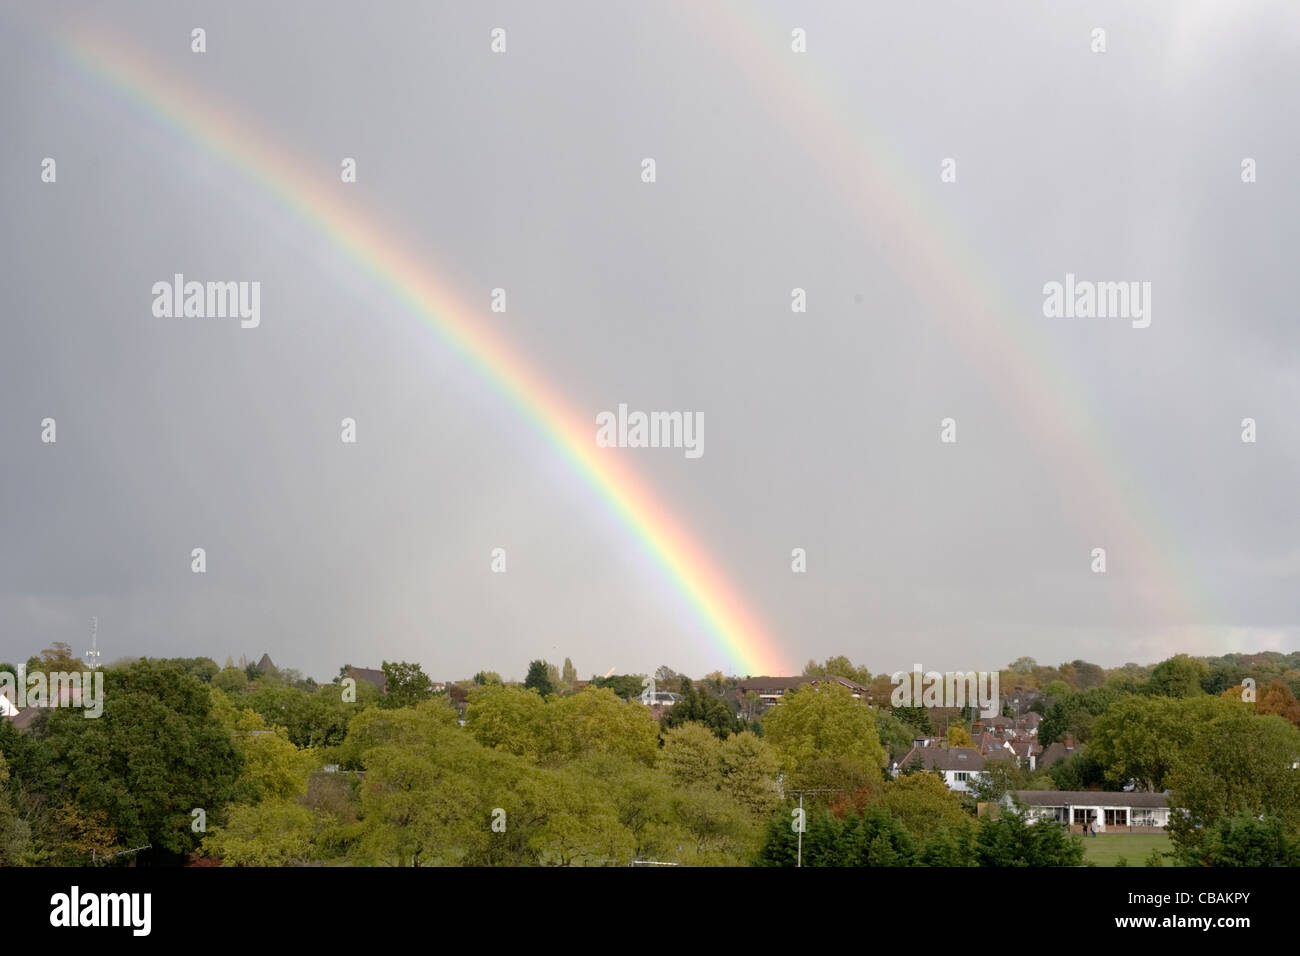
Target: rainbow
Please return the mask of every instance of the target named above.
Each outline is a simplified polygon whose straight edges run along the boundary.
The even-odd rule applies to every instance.
[[[1011,301],[977,251],[979,246],[942,202],[938,155],[924,173],[905,166],[859,110],[847,104],[814,55],[791,52],[791,30],[800,23],[762,15],[752,3],[683,3],[686,17],[699,22],[689,33],[714,43],[757,94],[769,112],[865,221],[883,226],[906,254],[891,256],[891,264],[907,277],[932,320],[940,323],[985,374],[989,388],[1034,439],[1035,447],[1054,467],[1079,529],[1080,566],[1085,572],[1091,547],[1106,546],[1111,566],[1129,581],[1140,581],[1140,599],[1151,619],[1162,622],[1162,633],[1152,641],[1172,653],[1189,651],[1187,630],[1213,623],[1205,590],[1172,533],[1159,498],[1134,473],[1091,410],[1066,357],[1047,339],[1041,315]],[[815,33],[808,36],[809,50],[818,41]]]
[[[70,38],[70,49],[78,67],[187,140],[226,161],[326,239],[431,329],[509,401],[528,422],[559,452],[629,530],[687,602],[731,666],[740,674],[782,673],[790,662],[704,549],[612,451],[596,446],[594,420],[575,414],[555,387],[547,383],[484,319],[484,309],[468,305],[447,282],[407,248],[398,236],[343,200],[344,188],[336,181],[324,182],[318,173],[175,74],[153,64],[102,29],[79,28]]]

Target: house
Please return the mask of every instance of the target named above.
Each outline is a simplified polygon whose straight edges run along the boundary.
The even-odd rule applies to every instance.
[[[653,696],[653,700],[649,699],[647,694],[642,694],[637,700],[649,706],[666,707],[671,707],[677,702],[683,699],[682,695],[671,692],[662,692],[656,692]]]
[[[378,670],[366,668],[349,667],[346,676],[359,682],[364,681],[375,687],[383,694],[386,690],[386,676],[382,670]]]
[[[15,730],[24,731],[30,728],[45,708],[33,706],[28,706],[20,708],[4,693],[0,693],[0,719],[8,719]]]
[[[1095,824],[1097,832],[1152,833],[1166,829],[1169,819],[1169,793],[1081,791],[1015,791],[1004,799],[1005,806],[1013,811],[1021,807],[1029,820],[1053,819],[1080,833]]]
[[[1026,736],[1017,736],[1002,742],[1003,748],[1012,758],[1018,766],[1023,766],[1032,771],[1037,769],[1039,759],[1043,749],[1036,739]]]
[[[751,691],[755,692],[763,704],[770,707],[779,701],[785,693],[796,690],[805,684],[815,686],[823,683],[834,682],[848,688],[856,699],[867,700],[869,696],[868,689],[857,683],[848,679],[832,675],[821,677],[771,677],[765,676],[745,679],[737,682],[736,695],[741,700]]]
[[[1056,741],[1044,748],[1037,762],[1039,767],[1045,769],[1062,760],[1066,759],[1074,754],[1077,750],[1073,737],[1068,735],[1061,741]]]
[[[891,776],[896,778],[909,768],[940,773],[950,790],[961,793],[970,792],[972,783],[982,777],[985,767],[985,758],[974,747],[953,747],[941,746],[935,738],[920,738],[905,757],[891,765]]]
[[[257,665],[258,672],[264,674],[275,671],[275,667],[268,653],[264,653],[259,661]]]

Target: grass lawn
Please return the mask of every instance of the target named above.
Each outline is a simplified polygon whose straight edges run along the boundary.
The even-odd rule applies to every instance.
[[[1162,852],[1168,852],[1171,847],[1168,835],[1164,833],[1157,834],[1100,834],[1096,837],[1084,836],[1085,850],[1085,862],[1101,866],[1115,866],[1121,856],[1125,857],[1128,865],[1132,867],[1143,867],[1153,849],[1158,849]],[[1169,866],[1169,860],[1164,860],[1165,864]]]

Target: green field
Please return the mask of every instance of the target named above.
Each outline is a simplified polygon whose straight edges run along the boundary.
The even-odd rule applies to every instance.
[[[1085,862],[1101,866],[1115,866],[1120,856],[1124,856],[1129,866],[1138,867],[1144,866],[1153,849],[1158,849],[1162,852],[1167,852],[1171,849],[1168,834],[1158,834],[1100,834],[1096,837],[1085,836]],[[1165,865],[1170,865],[1170,861],[1166,858]]]

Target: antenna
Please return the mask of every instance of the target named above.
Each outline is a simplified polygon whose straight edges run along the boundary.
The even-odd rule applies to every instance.
[[[100,653],[97,649],[97,617],[92,617],[91,640],[90,649],[84,655],[87,666],[92,670],[97,669]]]

